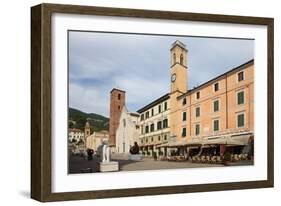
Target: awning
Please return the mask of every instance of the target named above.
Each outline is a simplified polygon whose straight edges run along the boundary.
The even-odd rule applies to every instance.
[[[157,148],[164,147],[172,148],[177,147],[195,147],[211,145],[247,145],[249,141],[249,139],[252,134],[253,133],[238,133],[236,134],[220,135],[216,136],[201,138],[192,138],[186,142],[173,142],[156,145]]]
[[[244,134],[244,133],[239,135],[239,134],[223,136],[215,138],[204,139],[202,142],[203,145],[215,145],[213,144],[222,145],[234,145],[232,146],[239,145],[247,145],[251,134]]]

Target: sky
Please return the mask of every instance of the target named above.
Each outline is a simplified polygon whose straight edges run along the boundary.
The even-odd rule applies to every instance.
[[[117,88],[126,91],[126,106],[130,112],[134,112],[170,91],[170,50],[172,43],[178,40],[185,44],[188,50],[188,88],[191,89],[254,58],[254,40],[214,38],[167,36],[132,34],[69,31],[69,106],[87,113],[95,113],[109,117],[109,104],[110,92],[113,88]]]

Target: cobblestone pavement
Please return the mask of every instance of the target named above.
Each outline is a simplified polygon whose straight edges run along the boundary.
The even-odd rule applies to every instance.
[[[221,167],[225,166],[221,164],[210,164],[192,163],[188,161],[182,162],[163,161],[159,160],[156,161],[152,158],[145,157],[140,161],[136,161],[128,160],[128,157],[120,155],[118,156],[112,156],[112,161],[118,161],[119,163],[119,170],[121,171],[125,171],[148,170],[171,169],[189,168],[216,167]],[[70,156],[69,159],[69,173],[72,174],[76,173],[97,172],[96,168],[97,166],[97,160],[94,156],[94,159],[90,160],[88,160],[79,156]],[[252,161],[243,161],[241,162],[231,163],[231,166],[233,166],[253,165]]]

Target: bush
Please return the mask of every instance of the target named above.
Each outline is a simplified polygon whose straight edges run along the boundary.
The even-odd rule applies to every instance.
[[[228,162],[231,161],[231,155],[228,151],[227,153],[225,153],[223,158],[224,162]]]

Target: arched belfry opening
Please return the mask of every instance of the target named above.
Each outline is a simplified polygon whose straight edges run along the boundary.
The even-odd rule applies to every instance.
[[[183,65],[183,54],[181,54],[180,57],[180,64]]]
[[[173,64],[177,63],[176,62],[176,54],[174,52],[173,57]]]

